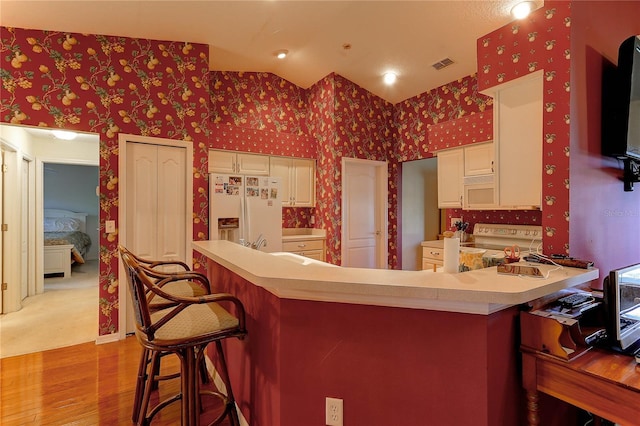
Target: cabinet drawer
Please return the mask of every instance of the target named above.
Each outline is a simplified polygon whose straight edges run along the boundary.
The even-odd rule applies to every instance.
[[[296,252],[314,250],[323,250],[323,240],[319,239],[315,239],[313,240],[309,240],[287,241],[283,241],[283,251],[292,252]]]
[[[422,252],[423,262],[426,258],[428,262],[433,263],[437,263],[437,261],[442,262],[443,260],[443,255],[444,249],[428,247],[423,247],[423,254]]]
[[[422,270],[426,270],[435,271],[437,267],[442,266],[443,266],[442,262],[432,261],[428,259],[423,258],[422,263]]]
[[[324,257],[322,251],[323,250],[311,250],[309,251],[303,251],[296,253],[309,258],[320,261],[324,261]]]

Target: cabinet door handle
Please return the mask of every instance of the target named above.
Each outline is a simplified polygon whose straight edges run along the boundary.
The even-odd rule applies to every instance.
[[[299,246],[298,247],[302,248],[306,247],[306,244],[302,243],[297,245]]]
[[[463,197],[461,194],[460,199],[460,206],[463,206]]]
[[[431,250],[430,254],[435,256],[439,256],[440,254],[440,252],[432,251]]]
[[[491,164],[491,172],[494,173],[494,161],[492,161]]]

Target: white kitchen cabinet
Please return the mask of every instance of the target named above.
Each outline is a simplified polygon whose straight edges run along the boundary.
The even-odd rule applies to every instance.
[[[315,160],[272,156],[270,159],[270,168],[271,176],[280,177],[282,182],[281,190],[282,194],[283,206],[288,207],[311,207],[315,206]]]
[[[496,145],[496,184],[498,195],[498,204],[501,209],[531,209],[540,208],[542,193],[542,151],[543,129],[543,85],[542,72],[537,72],[518,79],[484,92],[484,93],[494,97],[494,138]]]
[[[494,170],[495,147],[492,141],[487,143],[480,143],[464,146],[464,153],[463,202],[463,209],[468,210],[482,210],[495,208],[497,204]]]
[[[437,152],[437,169],[438,191],[438,208],[462,208],[462,185],[464,170],[464,153],[463,148],[457,148]]]
[[[320,261],[325,261],[324,250],[325,239],[313,238],[301,239],[291,240],[283,239],[283,251],[296,254]]]
[[[489,142],[487,143],[476,143],[464,146],[464,176],[466,177],[470,176],[487,175],[494,173],[494,168],[495,148],[493,142]]]
[[[437,268],[443,266],[443,256],[444,252],[442,239],[437,241],[426,241],[421,244],[422,248],[422,270],[429,270],[436,271]]]
[[[269,156],[265,155],[242,153],[233,151],[219,150],[209,150],[209,158],[208,171],[212,173],[237,174],[261,176],[269,176],[270,172],[269,167]]]

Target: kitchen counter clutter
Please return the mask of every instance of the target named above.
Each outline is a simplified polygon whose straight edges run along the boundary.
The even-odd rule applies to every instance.
[[[528,302],[566,288],[583,284],[598,278],[598,269],[557,268],[549,265],[537,265],[546,278],[530,278],[497,274],[496,267],[487,268],[455,274],[425,271],[404,271],[338,267],[320,262],[302,262],[298,259],[256,251],[227,241],[198,241],[193,243],[193,248],[213,261],[250,282],[265,289],[279,298],[422,309],[487,315],[515,305]]]

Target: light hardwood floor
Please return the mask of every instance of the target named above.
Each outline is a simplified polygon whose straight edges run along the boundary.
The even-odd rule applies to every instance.
[[[134,336],[121,341],[99,345],[92,342],[51,350],[0,359],[0,422],[3,426],[24,425],[122,425],[131,424],[131,411],[140,352],[140,346]],[[173,404],[155,416],[152,425],[174,425],[180,423],[179,404]],[[176,392],[179,386],[178,379],[161,383],[160,390],[162,397]],[[166,357],[162,363],[163,370],[178,370],[177,357]],[[216,414],[221,407],[207,402],[207,419]]]

